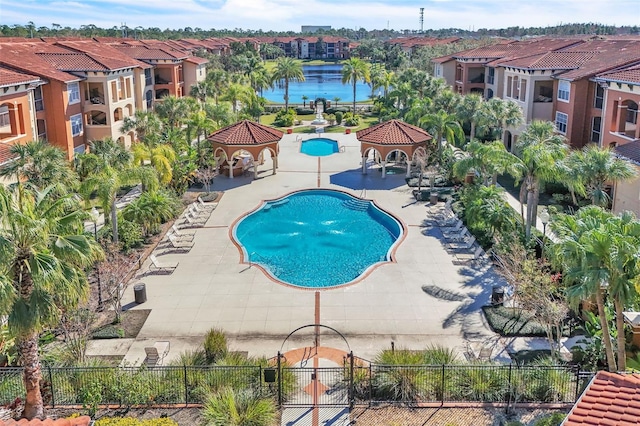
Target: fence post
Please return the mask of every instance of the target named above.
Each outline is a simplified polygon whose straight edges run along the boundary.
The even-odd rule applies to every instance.
[[[441,403],[444,404],[445,396],[445,365],[443,362],[441,372]]]
[[[580,366],[577,366],[576,369],[575,386],[575,390],[574,403],[578,400],[579,396],[580,382]]]
[[[278,381],[278,404],[280,408],[282,405],[283,400],[282,395],[282,373],[281,358],[281,354],[278,350],[277,359]]]
[[[51,393],[51,402],[52,408],[55,408],[55,391],[52,376],[51,366],[47,364],[47,366],[49,378]]]
[[[370,361],[369,366],[369,406],[371,406],[373,398],[373,380],[372,365]]]
[[[184,387],[185,385],[185,406],[188,406],[188,393],[189,395],[188,387],[187,368],[187,366],[183,364]]]
[[[349,396],[348,394],[349,400],[349,406],[350,410],[352,410],[354,405],[354,397],[355,391],[354,386],[354,358],[352,350],[349,354],[350,364],[350,375]]]
[[[507,414],[509,414],[510,410],[511,399],[513,391],[512,386],[512,363],[509,364],[508,379],[507,400],[507,406],[505,412]]]

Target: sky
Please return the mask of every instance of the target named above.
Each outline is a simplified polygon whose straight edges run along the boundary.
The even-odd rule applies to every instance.
[[[104,28],[126,24],[129,28],[152,27],[177,29],[186,27],[206,29],[241,29],[288,31],[300,31],[301,25],[329,25],[334,28],[420,30],[419,9],[424,6],[424,29],[457,28],[467,29],[548,26],[564,23],[597,23],[613,25],[640,25],[640,0],[342,0],[77,0],[0,0],[0,25],[26,25],[30,20],[38,27],[51,27],[53,23],[74,28],[91,24]]]

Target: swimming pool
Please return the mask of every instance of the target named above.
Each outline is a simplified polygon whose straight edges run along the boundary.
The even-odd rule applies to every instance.
[[[281,198],[264,202],[261,206],[238,221],[232,229],[232,236],[242,249],[245,262],[258,264],[276,280],[295,286],[309,288],[323,288],[339,286],[355,280],[374,264],[391,260],[392,249],[402,236],[404,231],[400,222],[392,216],[379,208],[371,201],[357,198],[343,192],[323,189],[313,189],[296,192]]]
[[[327,156],[339,152],[338,141],[326,138],[312,138],[301,142],[300,152],[312,156]]]

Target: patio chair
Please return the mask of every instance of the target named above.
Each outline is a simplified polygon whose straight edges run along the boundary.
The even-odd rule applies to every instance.
[[[151,264],[149,267],[149,272],[167,273],[170,274],[178,267],[178,263],[172,264],[163,263],[158,260],[155,255],[151,254],[149,257]]]
[[[193,217],[198,218],[208,217],[210,214],[210,212],[201,207],[198,206],[197,203],[193,203],[189,206],[187,211],[191,213]]]
[[[480,361],[490,361],[492,356],[493,351],[493,347],[491,346],[483,346],[480,350],[477,359]]]
[[[463,223],[461,220],[457,219],[451,226],[440,226],[442,234],[454,234],[459,232],[463,229],[465,228]]]
[[[145,351],[146,355],[145,362],[148,367],[153,367],[158,365],[162,365],[163,360],[167,356],[170,349],[170,341],[156,341],[153,346],[149,347],[145,347]]]
[[[194,239],[195,235],[195,231],[189,232],[187,232],[183,230],[179,230],[174,223],[171,227],[169,231],[170,232],[174,235],[180,240],[191,241]]]
[[[463,228],[459,230],[456,232],[443,232],[443,236],[446,241],[449,242],[462,241],[469,236],[470,236],[470,234],[467,228],[463,226]]]
[[[480,246],[478,246],[473,253],[455,253],[455,261],[452,262],[455,264],[467,264],[473,261],[479,260],[483,258],[485,254],[483,248]]]
[[[177,249],[183,251],[188,251],[194,246],[193,242],[184,241],[180,241],[172,234],[168,234],[168,240],[170,245],[175,249]]]
[[[218,204],[217,202],[213,202],[209,203],[203,201],[203,200],[199,195],[197,198],[197,203],[202,207],[206,209],[209,209],[209,211],[214,211]]]
[[[185,214],[180,223],[181,228],[188,228],[203,227],[206,222],[209,218],[198,217],[194,217],[191,212],[187,211]]]
[[[476,243],[476,241],[475,236],[470,235],[472,236],[465,237],[465,239],[461,241],[457,242],[451,242],[446,244],[447,248],[451,250],[468,250],[472,248]]]

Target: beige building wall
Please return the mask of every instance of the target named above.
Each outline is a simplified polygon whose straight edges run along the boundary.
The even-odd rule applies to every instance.
[[[615,187],[613,203],[613,212],[617,214],[623,211],[633,211],[637,217],[640,217],[640,166],[635,168],[639,176],[632,180],[617,183]]]

